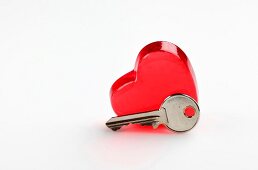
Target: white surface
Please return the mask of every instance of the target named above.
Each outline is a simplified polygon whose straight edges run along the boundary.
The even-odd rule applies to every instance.
[[[258,5],[257,1],[178,1],[129,1],[85,1],[36,1],[0,0],[0,170],[46,170],[125,169],[190,169],[202,170],[235,169],[258,169],[258,122],[257,91],[258,83],[258,58],[257,54],[258,34]],[[165,129],[151,130],[143,127],[140,131],[131,126],[114,133],[103,125],[114,114],[109,102],[109,88],[116,79],[133,68],[136,57],[140,49],[147,44],[158,40],[166,40],[176,44],[184,50],[190,59],[195,70],[199,87],[201,118],[197,126],[190,133],[174,134],[168,133]]]

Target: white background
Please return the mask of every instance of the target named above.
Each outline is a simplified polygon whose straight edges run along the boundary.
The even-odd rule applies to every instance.
[[[42,170],[129,169],[185,169],[208,170],[232,169],[237,170],[258,169],[258,107],[257,102],[258,88],[258,56],[257,52],[258,38],[258,1],[207,1],[203,0],[187,1],[156,1],[152,0],[140,1],[127,0],[99,1],[92,0],[70,1],[61,1],[44,0],[38,1],[0,0],[0,170]],[[113,132],[105,127],[105,123],[110,117],[115,115],[110,105],[109,90],[115,80],[133,68],[138,53],[146,44],[159,40],[166,40],[176,44],[185,51],[191,61],[195,71],[199,88],[201,115],[198,125],[192,130],[186,133],[174,134],[163,128],[153,130],[149,127],[140,128],[133,126],[124,128],[117,132]]]

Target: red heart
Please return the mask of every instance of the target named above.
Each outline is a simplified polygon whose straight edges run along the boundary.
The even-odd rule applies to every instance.
[[[162,41],[154,42],[144,47],[138,55],[134,70],[129,72],[121,77],[112,85],[110,93],[111,103],[114,110],[118,116],[155,110],[158,110],[165,99],[169,96],[175,94],[185,94],[191,97],[197,101],[197,86],[193,69],[185,53],[177,46],[171,43]]]

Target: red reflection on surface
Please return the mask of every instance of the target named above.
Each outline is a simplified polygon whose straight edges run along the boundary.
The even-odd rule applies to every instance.
[[[144,126],[137,124],[131,124],[128,126],[124,126],[120,129],[117,131],[123,131],[123,130],[130,133],[130,132],[135,133],[150,133],[154,134],[152,133],[159,134],[167,134],[172,135],[170,134],[175,134],[178,132],[171,131],[167,129],[164,125],[160,125],[157,129],[154,130],[152,126]]]

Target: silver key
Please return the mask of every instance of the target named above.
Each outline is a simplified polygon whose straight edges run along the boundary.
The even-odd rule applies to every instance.
[[[192,98],[186,95],[178,94],[176,95],[171,96],[167,97],[161,106],[159,110],[153,111],[134,114],[123,116],[113,117],[106,123],[107,127],[108,127],[115,131],[126,125],[133,124],[152,125],[155,130],[160,124],[164,124],[169,130],[178,131],[186,131],[191,129],[194,127],[198,120],[200,112],[198,105]],[[193,116],[187,116],[185,113],[187,108],[191,108],[194,112]]]

